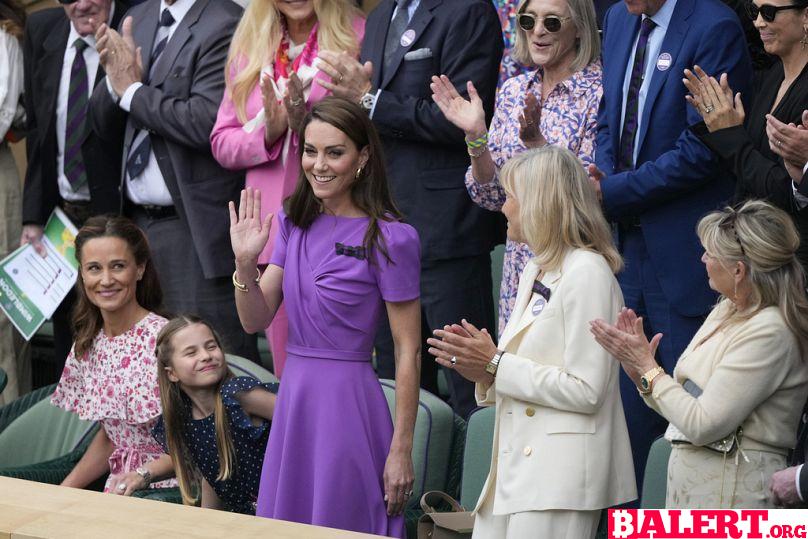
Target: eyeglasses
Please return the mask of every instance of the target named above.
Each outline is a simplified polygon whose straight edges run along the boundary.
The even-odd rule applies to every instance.
[[[63,5],[66,5],[75,3],[79,0],[58,0],[59,3]]]
[[[557,33],[561,28],[563,23],[572,18],[570,17],[561,17],[553,15],[541,17],[528,13],[519,14],[517,21],[521,29],[527,32],[533,31],[538,21],[542,22],[545,29],[551,33]]]
[[[738,214],[737,208],[729,208],[729,210],[718,224],[718,228],[723,228],[731,230],[740,249],[742,257],[746,257],[746,253],[735,226]]]
[[[775,6],[767,4],[762,5],[759,7],[751,1],[746,4],[746,11],[749,18],[753,21],[757,20],[758,15],[762,16],[763,20],[767,22],[773,22],[776,16],[779,11],[804,8],[808,7],[808,2],[801,2],[784,6]]]

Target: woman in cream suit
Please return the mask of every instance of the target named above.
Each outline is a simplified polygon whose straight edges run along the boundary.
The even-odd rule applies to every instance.
[[[428,341],[438,362],[475,382],[478,403],[497,407],[491,470],[476,507],[474,539],[514,539],[544,537],[580,539],[595,537],[601,509],[637,498],[631,452],[618,385],[619,364],[594,341],[587,328],[593,318],[615,319],[624,302],[614,274],[621,266],[621,260],[584,169],[576,157],[566,149],[548,146],[520,154],[507,163],[500,176],[507,195],[502,211],[508,219],[508,238],[527,243],[537,256],[528,263],[520,279],[515,308],[497,348],[486,329],[479,330],[465,321],[434,332],[436,337]]]
[[[801,240],[792,219],[784,212],[763,201],[748,201],[737,209],[729,208],[705,216],[698,225],[698,234],[706,253],[701,257],[706,266],[710,287],[723,295],[680,358],[672,374],[665,374],[654,359],[654,349],[661,335],[654,336],[649,343],[642,330],[642,320],[629,310],[621,313],[615,326],[599,319],[591,327],[598,342],[618,359],[645,398],[645,403],[671,422],[665,437],[674,443],[668,467],[667,508],[773,508],[768,487],[772,473],[785,467],[788,451],[795,446],[798,423],[808,390],[808,363],[804,360],[808,345],[808,300],[805,295],[805,276],[795,254]],[[715,450],[715,441],[733,438],[738,449],[724,454]]]

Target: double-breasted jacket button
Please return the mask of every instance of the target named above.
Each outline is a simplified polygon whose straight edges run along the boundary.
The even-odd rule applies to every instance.
[[[529,446],[525,446],[525,447],[523,450],[524,455],[526,456],[530,456],[532,453],[532,448]]]
[[[535,409],[531,407],[527,407],[525,411],[526,416],[531,417],[533,417],[535,414]]]

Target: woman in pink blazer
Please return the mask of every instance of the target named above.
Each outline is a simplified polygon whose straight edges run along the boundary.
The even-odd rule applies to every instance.
[[[302,3],[290,4],[277,0],[251,0],[232,39],[226,70],[226,90],[211,137],[212,154],[224,168],[246,171],[246,186],[261,190],[263,212],[276,216],[284,198],[292,193],[300,172],[299,143],[297,128],[310,107],[330,93],[317,81],[330,78],[316,67],[318,50],[346,51],[357,56],[364,33],[364,17],[350,0],[309,0]],[[286,357],[287,321],[285,309],[281,305],[272,323],[266,331],[273,357],[275,375],[281,376]],[[258,262],[263,266],[268,263],[274,244],[275,233],[280,228],[273,216],[272,235]]]

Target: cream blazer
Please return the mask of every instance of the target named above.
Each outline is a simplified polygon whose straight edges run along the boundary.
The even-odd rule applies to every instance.
[[[479,405],[496,405],[496,418],[490,471],[475,510],[493,495],[493,514],[498,515],[541,510],[595,510],[630,501],[637,497],[632,456],[619,388],[619,363],[595,341],[589,330],[589,321],[598,318],[613,322],[623,304],[620,288],[605,259],[597,253],[579,249],[568,252],[559,271],[548,272],[541,280],[551,291],[550,300],[539,314],[534,314],[534,305],[539,296],[532,288],[540,269],[535,259],[530,261],[521,275],[515,306],[500,342],[503,354],[494,384],[476,384],[476,394]]]

